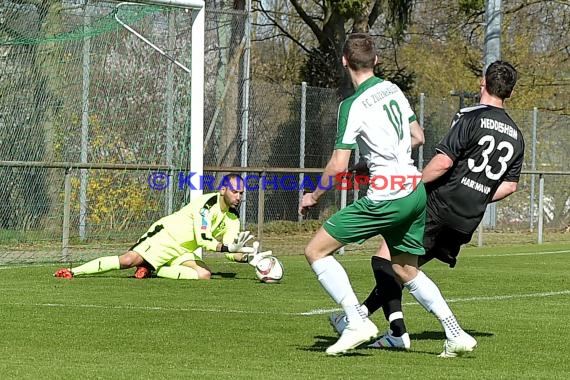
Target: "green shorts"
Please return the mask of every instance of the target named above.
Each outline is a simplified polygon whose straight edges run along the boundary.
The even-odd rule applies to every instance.
[[[336,213],[325,222],[323,227],[333,238],[344,244],[355,243],[362,244],[365,240],[378,235],[382,235],[386,242],[392,255],[397,255],[401,253],[408,253],[418,255],[424,255],[423,239],[426,215],[426,194],[424,185],[420,182],[416,190],[407,196],[399,199],[375,202],[366,197],[359,199]]]
[[[166,230],[161,224],[155,224],[144,234],[130,250],[136,252],[146,261],[156,269],[165,265],[169,265],[181,257],[184,257],[184,261],[191,260],[202,261],[201,249],[194,252],[189,251],[180,245]]]

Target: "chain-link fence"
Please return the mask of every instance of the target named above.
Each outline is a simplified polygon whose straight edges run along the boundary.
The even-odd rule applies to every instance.
[[[191,13],[180,9],[124,6],[117,8],[117,3],[95,2],[51,12],[17,2],[4,1],[0,7],[0,127],[0,172],[5,182],[0,191],[0,263],[49,260],[77,260],[127,248],[154,221],[187,203],[190,187],[180,182],[189,172],[189,150],[202,148],[190,141],[190,76],[115,21],[118,16],[185,66],[191,65]],[[247,45],[244,35],[246,15],[242,12],[209,9],[206,13],[204,128],[204,164],[211,175],[230,167],[270,179],[267,191],[247,190],[241,220],[261,232],[273,223],[298,222],[297,208],[303,180],[316,184],[318,174],[330,157],[334,142],[339,99],[335,90],[249,81],[244,67]],[[510,114],[526,136],[525,170],[558,171],[558,175],[544,175],[542,184],[538,175],[523,174],[519,192],[499,203],[488,231],[537,231],[540,221],[547,231],[558,232],[568,241],[570,234],[563,234],[570,222],[570,177],[561,172],[570,170],[565,154],[569,151],[568,127],[570,117],[532,110],[511,110]],[[420,167],[434,155],[434,146],[447,130],[458,105],[458,98],[434,99],[426,96],[412,101],[425,129],[426,145],[414,155]],[[342,193],[332,190],[308,218],[320,221],[343,205]],[[165,176],[155,182],[154,173]],[[356,195],[348,193],[348,203]],[[536,232],[528,240],[536,241]]]
[[[200,145],[190,141],[191,90],[192,76],[185,69],[191,66],[193,12],[185,9],[103,1],[22,2],[7,0],[0,4],[0,168],[5,184],[0,191],[0,261],[55,258],[46,253],[46,247],[61,244],[80,247],[92,241],[109,242],[119,235],[124,240],[134,240],[157,218],[178,208],[189,199],[189,189],[156,191],[147,186],[148,174],[159,169],[166,173],[189,168],[190,150]],[[204,164],[209,165],[233,165],[239,158],[239,135],[242,123],[243,60],[245,45],[245,12],[209,9],[205,19],[204,134]],[[34,243],[39,253],[34,253],[35,248],[17,248],[23,242]],[[49,165],[54,162],[68,162],[73,164]],[[62,233],[68,227],[68,234]]]

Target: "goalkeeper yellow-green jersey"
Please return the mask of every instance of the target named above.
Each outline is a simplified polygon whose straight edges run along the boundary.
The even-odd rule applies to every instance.
[[[232,207],[225,211],[220,208],[220,193],[209,193],[201,196],[193,200],[188,204],[177,211],[156,221],[149,229],[146,236],[150,237],[153,230],[154,232],[158,226],[172,238],[174,243],[182,247],[186,250],[192,252],[200,247],[210,251],[216,251],[217,245],[221,242],[225,244],[231,243],[238,234],[240,229],[239,215],[237,210]]]

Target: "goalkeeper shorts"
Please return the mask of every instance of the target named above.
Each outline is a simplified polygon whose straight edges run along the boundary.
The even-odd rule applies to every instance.
[[[200,248],[192,252],[189,251],[183,247],[174,239],[167,232],[161,224],[151,226],[148,232],[144,234],[130,250],[136,252],[156,270],[160,267],[165,265],[169,265],[174,261],[183,256],[185,261],[191,260],[202,261],[202,253]]]

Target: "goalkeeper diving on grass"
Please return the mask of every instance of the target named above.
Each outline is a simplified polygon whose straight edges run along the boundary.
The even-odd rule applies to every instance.
[[[219,191],[200,196],[176,212],[158,220],[138,240],[128,251],[119,256],[106,256],[95,259],[77,267],[58,269],[53,276],[60,278],[68,278],[136,267],[135,277],[140,279],[150,277],[152,271],[156,271],[156,276],[173,279],[211,279],[212,272],[203,261],[202,250],[223,252],[228,260],[254,265],[263,257],[271,255],[272,251],[258,252],[259,243],[254,241],[251,248],[245,245],[255,237],[248,231],[240,231],[239,215],[237,210],[244,192],[244,180],[239,174],[227,174],[220,183]]]

